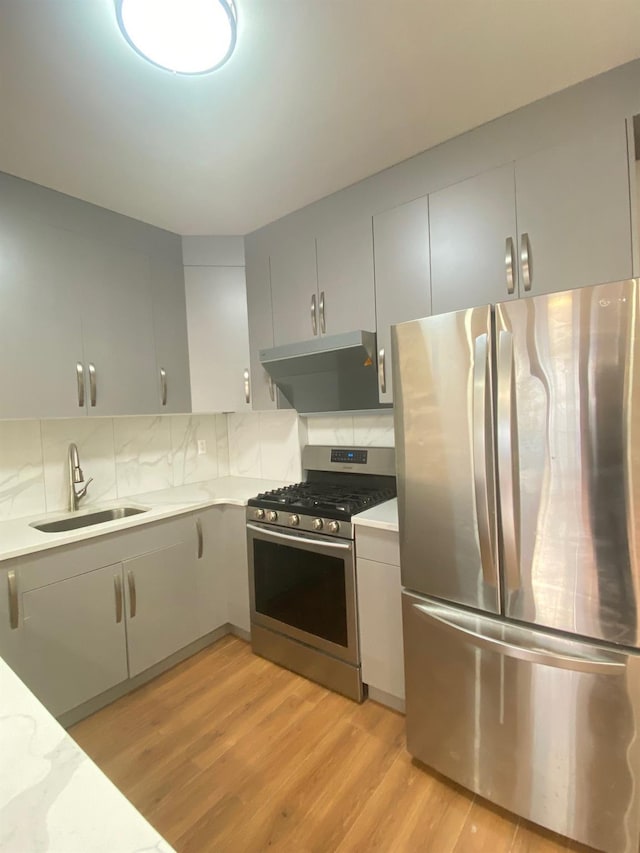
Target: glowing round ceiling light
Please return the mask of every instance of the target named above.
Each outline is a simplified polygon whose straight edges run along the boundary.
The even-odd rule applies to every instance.
[[[116,0],[116,9],[119,26],[126,39],[139,54],[155,65],[179,74],[203,74],[213,71],[227,61],[234,49],[236,40],[236,12],[233,0]]]

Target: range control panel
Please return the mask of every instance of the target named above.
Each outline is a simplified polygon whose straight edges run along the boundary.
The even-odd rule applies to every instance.
[[[341,449],[331,448],[331,463],[333,463],[367,464],[367,450]]]

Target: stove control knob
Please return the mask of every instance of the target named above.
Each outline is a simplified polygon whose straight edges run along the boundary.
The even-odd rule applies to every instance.
[[[323,520],[320,518],[315,518],[313,522],[313,528],[316,530],[321,530],[323,527]]]
[[[291,514],[289,518],[289,521],[292,526],[298,526],[300,522],[300,520],[299,515],[295,514]]]
[[[278,517],[278,513],[276,511],[270,510],[267,514],[267,519],[269,522],[273,522],[277,521]]]
[[[338,533],[340,528],[339,522],[335,521],[332,521],[328,524],[328,528],[331,533]]]
[[[265,513],[264,509],[257,509],[255,512],[255,518],[261,520],[265,518]]]

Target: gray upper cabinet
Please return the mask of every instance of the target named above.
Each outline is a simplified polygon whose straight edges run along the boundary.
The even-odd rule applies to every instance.
[[[88,395],[89,415],[128,415],[152,413],[160,410],[156,366],[152,299],[149,256],[142,252],[92,241],[93,274],[86,282],[82,294],[83,336],[88,375]]]
[[[277,408],[275,387],[269,376],[260,363],[259,350],[274,346],[273,325],[273,313],[271,301],[271,288],[270,261],[268,253],[258,247],[250,240],[245,240],[245,267],[250,359],[251,391],[251,403],[253,411],[268,410]]]
[[[516,220],[514,170],[513,162],[433,193],[429,197],[432,305],[432,314],[438,314],[503,301],[517,296]]]
[[[318,334],[316,243],[314,236],[305,235],[283,240],[270,249],[271,290],[273,311],[273,337],[275,346],[307,340]]]
[[[379,214],[373,217],[376,321],[378,353],[379,398],[381,402],[393,402],[390,329],[391,325],[427,316],[431,313],[431,297],[429,239],[429,204],[426,196]]]
[[[191,411],[190,377],[185,298],[184,270],[182,265],[159,259],[151,258],[151,277],[156,357],[156,386],[159,405],[158,411],[165,413],[185,413]]]
[[[80,292],[87,272],[82,262],[82,241],[69,232],[15,216],[0,207],[0,352],[2,363],[0,374],[0,418],[72,417],[85,412],[85,406],[78,388],[77,364],[83,371],[84,359]]]
[[[520,296],[536,295],[632,277],[632,247],[626,126],[623,121],[602,128],[591,136],[578,138],[570,144],[545,150],[516,161],[515,170],[520,263]]]
[[[359,329],[375,331],[374,273],[373,268],[373,238],[371,217],[367,216],[349,221],[338,221],[317,237],[318,325],[320,334],[332,335]]]

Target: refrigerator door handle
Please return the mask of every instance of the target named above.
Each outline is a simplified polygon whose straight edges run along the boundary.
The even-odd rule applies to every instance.
[[[518,514],[519,503],[518,496],[519,470],[517,453],[516,416],[514,409],[514,360],[513,335],[510,331],[500,330],[498,337],[497,360],[497,436],[498,478],[500,489],[500,503],[503,537],[503,553],[507,590],[514,590],[520,588],[520,547],[518,533]]]
[[[413,604],[413,608],[423,617],[436,622],[438,626],[460,638],[461,634],[473,646],[492,651],[504,656],[514,658],[535,664],[598,675],[621,675],[625,673],[627,656],[615,652],[607,653],[605,658],[599,650],[593,649],[594,657],[585,657],[567,654],[549,649],[541,649],[534,646],[523,645],[487,635],[478,633],[462,622],[475,618],[465,611],[461,613],[462,619],[458,622],[452,612],[447,609],[446,614],[441,607],[422,604]],[[556,640],[547,635],[544,641],[549,645],[557,644],[559,650],[566,641],[560,639]],[[508,636],[509,626],[496,625],[496,631],[505,630]],[[536,634],[532,631],[531,636],[534,643]]]
[[[491,405],[487,398],[490,389],[489,358],[489,339],[487,334],[482,334],[474,340],[473,395],[472,421],[473,427],[473,471],[476,507],[476,518],[479,540],[483,579],[487,584],[496,587],[496,575],[494,538],[491,521],[490,510],[489,477],[493,477],[492,445],[486,441],[491,435]]]

